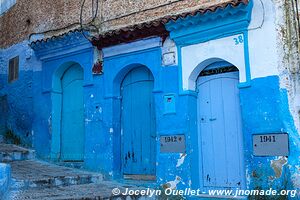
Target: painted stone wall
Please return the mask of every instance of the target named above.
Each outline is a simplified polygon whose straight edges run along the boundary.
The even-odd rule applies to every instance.
[[[32,46],[35,51],[38,58],[42,65],[42,67],[33,72],[34,84],[34,99],[33,108],[35,115],[32,124],[32,129],[35,134],[33,143],[38,155],[39,156],[45,159],[50,159],[57,162],[60,156],[61,143],[60,139],[61,127],[61,111],[62,107],[60,83],[64,71],[74,64],[78,64],[83,70],[84,120],[85,125],[84,130],[86,137],[84,141],[85,151],[86,152],[85,159],[91,158],[91,154],[88,150],[90,146],[89,139],[95,138],[92,134],[96,133],[96,129],[91,129],[90,122],[93,120],[89,117],[94,113],[91,113],[90,109],[94,109],[94,102],[90,101],[91,91],[95,91],[92,74],[92,68],[94,60],[93,53],[93,49],[88,41],[84,38],[80,32],[75,32],[60,38],[59,43],[54,40],[50,41],[46,44],[43,44]]]
[[[120,102],[120,89],[122,81],[128,72],[135,67],[141,65],[145,66],[152,72],[154,79],[154,87],[153,91],[155,106],[156,130],[156,170],[157,184],[166,187],[174,186],[178,185],[179,188],[191,187],[191,172],[190,155],[192,151],[190,144],[191,138],[189,130],[195,126],[191,126],[190,117],[187,112],[189,108],[189,98],[184,95],[182,96],[178,95],[178,66],[175,64],[168,66],[164,66],[162,62],[162,47],[161,38],[153,38],[139,41],[124,45],[118,46],[119,51],[114,54],[114,47],[104,49],[104,74],[99,77],[102,82],[105,89],[101,94],[103,101],[102,103],[104,132],[102,137],[109,135],[110,141],[110,146],[113,150],[113,155],[106,154],[106,150],[101,154],[108,155],[111,160],[112,170],[109,174],[116,178],[122,178],[122,158],[120,154],[122,151],[120,141],[122,134],[122,128],[120,122],[121,107]],[[162,153],[160,149],[160,144],[159,140],[160,136],[169,136],[175,134],[184,134],[187,142],[186,147],[186,153]],[[169,113],[165,109],[164,96],[173,94],[175,98],[175,112]],[[107,162],[103,157],[99,163]],[[95,152],[100,155],[101,148]]]
[[[300,106],[299,101],[299,69],[300,64],[299,49],[299,18],[297,18],[297,8],[296,1],[277,1],[273,1],[275,6],[276,14],[275,20],[277,35],[276,33],[277,41],[276,46],[277,50],[278,64],[279,78],[280,86],[281,90],[285,92],[287,108],[291,114],[291,122],[286,121],[285,126],[289,126],[291,123],[294,127],[293,136],[295,139],[294,146],[295,147],[291,146],[292,156],[288,158],[288,162],[286,166],[290,171],[292,183],[294,187],[298,188],[300,187],[299,180],[300,173],[298,159],[295,155],[299,155],[299,145],[298,141],[300,124],[299,115],[299,110]]]
[[[32,68],[37,69],[40,65],[38,61],[34,57],[32,49],[29,47],[27,42],[23,42],[6,49],[2,49],[2,59],[0,67],[1,84],[0,96],[5,97],[7,105],[6,113],[5,114],[7,118],[6,127],[8,130],[12,130],[13,134],[19,137],[22,143],[26,146],[31,146],[32,144],[33,133],[32,130],[32,119],[34,118],[33,107],[33,72]],[[19,79],[8,84],[8,67],[9,59],[19,55]]]
[[[251,87],[240,89],[240,96],[243,119],[245,150],[247,176],[248,188],[265,189],[272,188],[277,190],[297,188],[298,186],[294,185],[292,177],[296,175],[295,170],[297,169],[299,152],[299,140],[297,136],[298,134],[295,128],[288,106],[287,91],[280,88],[279,80],[279,76],[270,76],[262,78],[256,78],[251,81]],[[289,134],[290,146],[290,150],[289,157],[259,157],[253,156],[252,147],[252,134],[261,133],[281,133],[285,132]]]
[[[76,42],[70,46],[76,50],[63,49],[64,44],[60,43],[57,48],[52,49],[51,44],[57,45],[54,40],[49,42],[50,50],[36,57],[25,40],[29,33],[42,31],[58,27],[63,27],[67,24],[78,20],[79,3],[57,3],[58,8],[50,8],[46,2],[35,1],[30,3],[21,1],[2,17],[0,23],[5,25],[4,37],[0,37],[2,48],[0,62],[0,95],[6,96],[9,104],[7,126],[20,136],[25,145],[31,146],[32,142],[40,157],[57,159],[59,154],[59,140],[54,140],[54,124],[58,122],[53,117],[53,106],[54,108],[52,81],[54,71],[66,62],[80,62],[84,67],[85,71],[84,97],[85,101],[85,166],[90,169],[100,171],[109,177],[119,178],[121,174],[120,141],[121,130],[120,123],[120,85],[127,72],[138,64],[143,64],[153,72],[155,80],[154,95],[156,105],[157,129],[157,138],[162,135],[185,134],[187,142],[186,154],[175,153],[165,154],[160,152],[159,142],[157,140],[157,182],[168,186],[177,185],[182,188],[189,186],[197,187],[198,170],[197,162],[199,158],[197,146],[197,115],[196,111],[197,99],[190,82],[194,80],[188,75],[206,58],[200,56],[214,56],[231,62],[244,72],[241,76],[241,83],[246,82],[250,84],[240,88],[240,96],[244,129],[245,159],[247,188],[262,188],[287,189],[299,187],[299,143],[297,127],[298,111],[293,106],[296,101],[297,87],[295,80],[299,60],[297,56],[297,45],[293,31],[294,27],[287,26],[293,19],[282,10],[282,1],[254,0],[250,24],[247,29],[248,45],[235,46],[235,39],[243,33],[239,32],[220,38],[210,38],[181,49],[178,62],[170,66],[162,66],[162,43],[158,38],[154,46],[148,46],[150,50],[140,49],[144,40],[130,44],[136,50],[108,56],[104,51],[104,75],[92,75],[91,70],[93,59],[92,47],[87,51],[80,48]],[[126,1],[102,2],[102,19],[107,22],[101,27],[105,30],[156,18],[165,14],[174,13],[199,6],[208,5],[206,1],[174,1],[168,5],[163,1],[152,1],[148,4]],[[288,132],[290,137],[290,157],[271,157],[261,158],[252,156],[252,133]],[[16,55],[20,55],[20,78],[13,83],[7,84],[7,72],[8,60]],[[172,114],[164,114],[164,97],[168,94],[174,94],[176,102],[176,112]],[[19,13],[22,8],[29,10],[35,4],[41,8],[23,15]],[[22,26],[12,26],[15,19],[19,20]],[[223,44],[227,46],[227,50],[235,53],[224,54]],[[249,50],[249,64],[245,63],[247,52],[245,48]],[[40,15],[44,12],[50,13],[51,17]],[[122,6],[132,4],[132,9]],[[20,31],[20,35],[8,34]],[[250,76],[245,75],[248,68]],[[66,17],[70,12],[73,17]],[[30,16],[30,24],[26,21]],[[34,26],[37,24],[45,24],[42,26]],[[117,12],[107,12],[115,9]],[[10,46],[14,42],[19,44]]]
[[[5,196],[8,190],[11,180],[11,168],[9,164],[0,163],[0,173],[1,171],[0,176],[0,197],[4,199],[5,199],[6,196]]]
[[[181,49],[182,71],[179,68],[179,73],[182,73],[182,85],[184,92],[188,90],[195,90],[195,74],[197,74],[206,66],[217,59],[222,59],[231,62],[239,68],[240,72],[240,83],[247,82],[250,84],[240,84],[240,95],[243,123],[245,167],[245,171],[247,187],[261,189],[273,188],[278,190],[285,189],[298,188],[299,166],[298,156],[300,155],[298,148],[299,144],[299,136],[296,128],[298,116],[294,114],[293,109],[294,104],[291,100],[290,93],[293,93],[295,88],[290,78],[293,73],[298,74],[299,61],[297,32],[294,27],[295,23],[295,14],[286,13],[283,2],[265,1],[253,1],[253,6],[250,24],[247,29],[247,33],[242,36],[249,43],[241,49],[237,46],[230,43],[235,41],[236,36],[235,32],[231,33],[234,36],[222,36],[216,35],[217,37],[212,40],[204,36],[202,40],[189,35],[185,37],[180,25],[172,25],[168,24],[167,27],[171,31],[171,35],[174,39]],[[252,139],[252,135],[258,133],[284,133],[288,133],[290,142],[290,153],[289,157],[261,157],[253,155]],[[205,28],[199,26],[197,31],[197,23],[193,28],[189,29],[189,33],[197,34],[201,36],[201,31],[205,31]],[[247,62],[243,63],[247,59],[246,54],[248,54],[250,74],[245,76],[243,72],[247,71]],[[224,48],[228,52],[233,52],[236,54],[224,53]],[[192,164],[197,164],[194,158],[192,157]],[[193,121],[196,122],[198,118],[189,118]],[[197,185],[197,180],[192,179],[193,183]],[[190,19],[190,23],[193,23],[197,20]],[[198,134],[191,132],[191,136]],[[190,38],[190,43],[185,41]],[[194,116],[192,111],[189,116]],[[289,8],[290,4],[284,4]],[[223,31],[224,35],[226,35],[226,30]],[[215,36],[212,30],[211,35]],[[281,21],[281,26],[277,25]],[[295,69],[294,73],[291,69]],[[192,95],[190,98],[192,103]]]

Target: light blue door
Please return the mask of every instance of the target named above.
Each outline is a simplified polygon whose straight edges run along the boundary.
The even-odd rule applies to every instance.
[[[155,144],[156,132],[155,123],[154,104],[152,91],[153,89],[153,77],[150,71],[142,66],[129,72],[124,79],[121,87],[122,101],[121,128],[122,126],[122,153],[123,171],[124,175],[155,175],[156,151]]]
[[[197,82],[198,92],[198,129],[199,139],[198,143],[200,148],[200,175],[201,173],[200,180],[203,184],[204,188],[240,188],[244,185],[243,158],[242,131],[241,120],[241,116],[238,85],[238,72],[230,72],[221,74],[199,77]]]
[[[62,109],[61,132],[61,160],[66,161],[83,161],[84,145],[84,124],[83,101],[83,72],[82,68],[78,65],[74,65],[65,71],[61,81],[62,91]]]

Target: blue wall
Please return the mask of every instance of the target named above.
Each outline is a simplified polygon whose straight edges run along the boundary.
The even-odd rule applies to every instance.
[[[122,172],[120,152],[121,131],[120,122],[120,88],[122,81],[128,72],[135,67],[146,66],[152,72],[154,79],[154,89],[157,141],[157,164],[156,168],[157,184],[164,184],[177,179],[179,188],[199,188],[199,155],[197,123],[197,94],[192,91],[182,91],[182,85],[180,75],[181,65],[162,67],[161,44],[148,49],[106,57],[103,62],[104,70],[104,75],[93,75],[92,70],[94,59],[94,48],[75,32],[76,40],[72,40],[72,34],[66,36],[60,40],[50,40],[45,44],[38,44],[34,48],[37,56],[31,51],[26,42],[18,44],[2,51],[1,66],[0,95],[7,95],[9,108],[7,124],[22,140],[25,145],[34,147],[40,158],[59,161],[59,150],[60,146],[59,135],[59,123],[60,101],[57,95],[56,82],[67,68],[73,63],[78,63],[84,70],[84,107],[85,129],[85,153],[84,164],[87,169],[101,172],[108,178],[122,179]],[[246,172],[247,186],[251,188],[271,188],[278,189],[291,188],[291,176],[296,173],[295,165],[299,165],[298,156],[300,155],[298,134],[288,108],[287,91],[280,89],[279,77],[272,76],[251,80],[249,87],[240,88],[240,96],[243,124],[245,166]],[[290,140],[290,154],[287,164],[282,164],[282,172],[273,169],[271,163],[276,161],[279,157],[254,157],[252,150],[252,135],[260,133],[280,133],[288,132]],[[186,138],[186,154],[160,152],[159,136],[173,134],[184,134]],[[20,79],[12,83],[7,83],[7,71],[8,59],[20,55]],[[164,95],[175,95],[175,112],[165,115]],[[247,15],[244,19],[240,32],[247,27],[249,18],[248,11],[245,7],[241,7]],[[182,45],[189,45],[181,36],[182,32],[174,35]],[[189,30],[194,31],[196,36],[202,35],[196,30]],[[65,42],[70,40],[71,44],[64,46]],[[197,39],[189,42],[199,42]],[[193,34],[189,34],[190,40]]]
[[[3,49],[0,57],[2,57],[0,64],[1,65],[0,72],[0,96],[7,96],[7,105],[8,109],[6,114],[7,120],[7,128],[11,130],[18,136],[21,138],[22,142],[25,146],[31,146],[34,133],[32,131],[32,119],[34,118],[33,105],[33,89],[34,85],[33,78],[34,70],[40,66],[39,62],[35,58],[32,51],[27,44],[27,42],[23,42],[13,46],[7,49]],[[19,55],[19,78],[15,81],[8,83],[8,67],[9,59]]]
[[[240,89],[240,95],[242,111],[243,123],[244,141],[245,147],[244,151],[245,157],[245,162],[248,174],[247,175],[250,181],[249,188],[258,188],[267,189],[271,188],[276,189],[288,189],[292,188],[290,175],[295,173],[297,170],[295,165],[299,165],[299,161],[298,156],[300,155],[299,146],[299,137],[294,125],[294,122],[289,111],[287,95],[287,91],[280,88],[279,77],[277,76],[269,76],[271,77],[258,78],[251,81],[251,87]],[[257,157],[253,156],[252,145],[252,135],[261,133],[289,133],[289,144],[290,154],[288,157],[288,162],[285,164],[278,165],[282,167],[282,173],[280,173],[280,177],[276,176],[276,171],[271,166],[271,162],[278,159],[278,157]]]
[[[91,91],[95,90],[92,74],[93,58],[93,49],[89,43],[78,33],[74,33],[66,36],[56,43],[54,41],[50,41],[48,45],[36,46],[33,47],[42,63],[42,70],[37,73],[34,73],[34,85],[34,108],[37,117],[34,118],[33,127],[34,132],[37,132],[34,139],[34,144],[39,156],[46,159],[50,159],[54,161],[59,161],[60,151],[60,131],[61,109],[60,80],[66,70],[74,64],[79,64],[83,69],[84,74],[83,87],[84,103],[85,133],[86,137],[85,142],[86,156],[84,159],[89,159],[90,155],[89,149],[90,145],[89,138],[95,138],[94,134],[96,129],[90,129],[90,109],[93,105],[89,104]],[[66,44],[64,43],[74,37],[78,38],[75,42]]]
[[[274,189],[281,189],[292,188],[292,176],[298,176],[298,171],[295,165],[299,165],[299,137],[289,110],[287,95],[287,91],[280,88],[279,77],[275,76],[260,78],[251,80],[250,71],[251,66],[249,61],[248,40],[245,36],[244,50],[246,70],[246,82],[240,85],[240,94],[244,140],[244,151],[245,175],[247,187],[251,188]],[[247,36],[247,28],[251,19],[252,1],[247,5],[240,4],[236,9],[229,6],[225,9],[201,16],[199,15],[191,16],[175,21],[171,21],[166,24],[166,28],[170,31],[170,36],[175,42],[179,50],[179,62],[178,71],[181,73],[182,68],[181,66],[180,47],[191,45],[214,39],[236,34],[242,33]],[[186,95],[185,101],[181,102],[182,107],[186,113],[184,113],[189,122],[186,126],[189,139],[188,142],[191,150],[188,154],[187,159],[190,155],[190,166],[185,166],[192,174],[191,178],[192,186],[196,189],[202,186],[198,179],[199,160],[197,138],[197,120],[196,116],[197,100],[191,91],[182,91],[182,86],[181,74],[179,76],[179,95]],[[290,155],[288,158],[278,157],[257,157],[253,156],[252,141],[252,135],[261,133],[265,134],[270,133],[282,133],[287,131],[290,141]],[[174,161],[165,159],[166,166]],[[179,119],[174,119],[177,124]],[[285,158],[288,160],[286,164]],[[180,173],[179,169],[176,173]]]
[[[9,164],[0,163],[0,198],[2,199],[6,199],[7,191],[8,191],[11,180],[11,168]]]
[[[104,137],[109,134],[111,142],[110,146],[113,150],[112,155],[108,147],[107,150],[101,149],[96,153],[106,155],[101,162],[107,164],[102,166],[108,166],[107,157],[111,159],[112,172],[115,178],[121,178],[120,140],[120,95],[120,90],[121,82],[129,71],[135,67],[143,65],[150,69],[154,77],[154,92],[156,117],[157,141],[161,135],[182,134],[186,134],[188,139],[188,121],[186,109],[187,107],[187,98],[185,97],[178,96],[178,84],[177,80],[178,74],[178,66],[164,67],[161,66],[161,48],[159,47],[150,49],[107,58],[104,59],[104,75],[99,78],[103,85],[101,94],[103,99],[103,117]],[[158,183],[164,183],[175,180],[176,176],[180,176],[185,183],[188,184],[190,175],[189,174],[189,170],[181,170],[189,168],[189,162],[187,157],[179,172],[176,168],[177,162],[180,157],[180,154],[166,154],[160,153],[160,149],[159,142],[157,142],[157,165],[156,172]],[[175,94],[176,106],[176,113],[170,114],[165,114],[163,101],[166,94]],[[112,135],[110,131],[111,127],[113,131]]]

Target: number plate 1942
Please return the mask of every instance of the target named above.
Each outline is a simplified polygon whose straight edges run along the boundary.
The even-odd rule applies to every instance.
[[[184,153],[185,151],[185,135],[169,135],[167,136],[160,136],[160,152],[165,153]]]
[[[253,135],[253,152],[254,156],[288,156],[289,152],[289,147],[288,134],[284,133],[285,134],[263,134]]]

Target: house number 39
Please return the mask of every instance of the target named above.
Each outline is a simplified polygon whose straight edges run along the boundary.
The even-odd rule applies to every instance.
[[[239,37],[233,38],[233,39],[235,43],[235,45],[238,45],[243,43],[244,41],[243,36],[241,35],[237,36]]]

